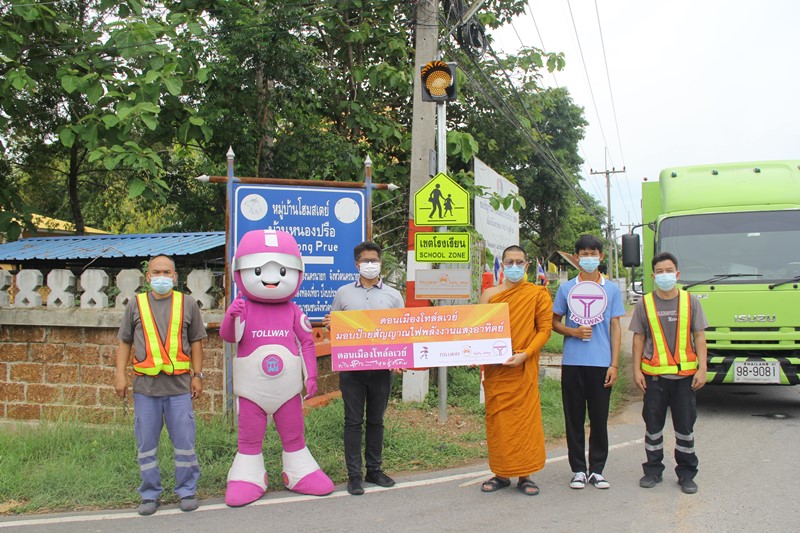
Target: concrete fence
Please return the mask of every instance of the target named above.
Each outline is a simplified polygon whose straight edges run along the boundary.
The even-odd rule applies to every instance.
[[[76,415],[91,421],[103,422],[132,412],[132,398],[122,402],[114,393],[113,382],[118,341],[116,337],[126,304],[144,285],[144,276],[137,270],[124,270],[117,274],[113,286],[107,273],[98,269],[85,270],[78,279],[68,269],[48,272],[46,285],[42,284],[44,277],[39,270],[22,270],[15,276],[0,269],[0,418],[26,420]],[[188,274],[185,291],[198,301],[209,335],[204,344],[204,394],[195,401],[195,409],[203,417],[225,412],[228,402],[223,344],[217,331],[223,315],[211,293],[215,289],[213,273],[207,270],[195,270]],[[336,390],[337,382],[330,368],[330,345],[321,329],[314,329],[317,355],[320,393]]]

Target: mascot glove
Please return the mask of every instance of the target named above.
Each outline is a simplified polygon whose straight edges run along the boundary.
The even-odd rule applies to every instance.
[[[307,393],[304,399],[309,399],[313,397],[317,394],[317,378],[308,378],[305,383],[306,387],[306,391]]]
[[[243,316],[245,308],[245,301],[243,296],[241,291],[229,306],[226,313],[233,317],[239,317]]]

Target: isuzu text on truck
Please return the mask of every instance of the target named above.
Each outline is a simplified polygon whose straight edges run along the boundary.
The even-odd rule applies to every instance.
[[[800,365],[800,161],[769,161],[670,168],[661,171],[658,182],[644,182],[642,187],[643,283],[644,293],[653,290],[651,262],[654,254],[666,251],[678,257],[681,287],[698,297],[707,316],[708,383],[798,384]],[[640,245],[638,234],[623,235],[623,263],[627,266],[639,266]]]

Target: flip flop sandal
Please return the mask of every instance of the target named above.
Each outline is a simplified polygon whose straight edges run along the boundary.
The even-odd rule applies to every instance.
[[[505,479],[495,476],[482,483],[481,488],[481,492],[494,492],[500,489],[510,486],[511,482],[510,479]]]
[[[537,484],[529,479],[519,481],[517,485],[517,489],[523,494],[530,496],[534,496],[539,494],[539,488]]]

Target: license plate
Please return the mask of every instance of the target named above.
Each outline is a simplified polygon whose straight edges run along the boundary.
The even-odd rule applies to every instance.
[[[780,383],[780,363],[773,361],[735,361],[733,364],[733,373],[734,383]]]

